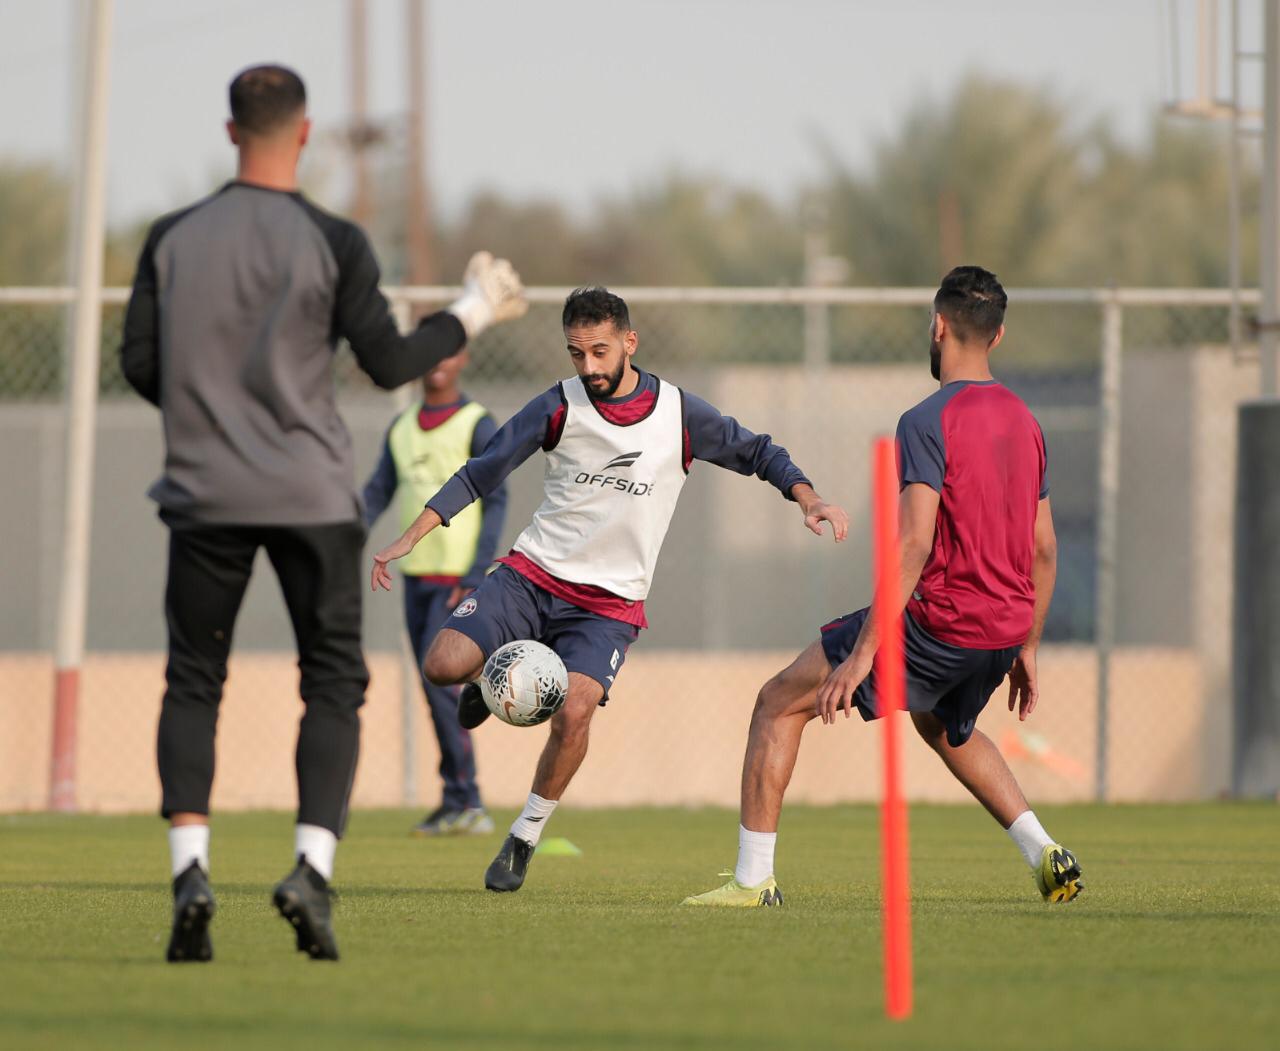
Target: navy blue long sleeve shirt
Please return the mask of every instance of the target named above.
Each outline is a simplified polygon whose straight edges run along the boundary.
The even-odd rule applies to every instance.
[[[482,522],[473,563],[459,583],[465,587],[477,587],[483,580],[487,569],[494,559],[498,542],[505,519],[507,500],[507,487],[501,482],[484,495],[482,507]],[[372,526],[390,504],[400,483],[389,441],[390,431],[389,427],[378,462],[365,484],[363,491],[364,515],[366,526]],[[493,416],[486,413],[477,423],[472,439],[470,453],[473,458],[480,455],[499,430]],[[464,405],[470,400],[464,396],[457,407]]]

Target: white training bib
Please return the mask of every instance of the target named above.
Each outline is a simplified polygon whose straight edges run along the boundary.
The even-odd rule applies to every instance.
[[[679,388],[659,381],[654,408],[645,418],[625,426],[605,421],[589,397],[579,377],[561,382],[567,410],[560,441],[547,455],[544,501],[513,547],[554,576],[570,582],[597,586],[633,602],[647,598],[657,558],[685,479],[681,395]]]

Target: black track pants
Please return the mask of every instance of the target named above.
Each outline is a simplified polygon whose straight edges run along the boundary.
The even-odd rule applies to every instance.
[[[295,750],[299,798],[298,822],[322,826],[341,836],[359,750],[359,713],[369,679],[361,647],[361,556],[365,531],[359,522],[314,526],[218,526],[171,522],[165,608],[169,639],[166,687],[159,726],[158,753],[164,816],[185,812],[207,814],[214,773],[214,739],[234,625],[258,548],[264,547],[278,578],[294,629],[299,659],[301,697],[306,705]]]

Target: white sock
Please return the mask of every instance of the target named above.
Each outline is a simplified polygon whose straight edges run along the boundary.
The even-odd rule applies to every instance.
[[[1043,848],[1054,842],[1048,835],[1032,811],[1028,810],[1018,816],[1006,831],[1031,868],[1035,869],[1039,867]]]
[[[187,868],[195,860],[207,874],[209,870],[209,843],[210,833],[208,824],[190,824],[179,826],[171,826],[168,835],[171,857],[172,876],[176,877]]]
[[[777,833],[756,832],[739,825],[739,853],[734,875],[740,885],[746,887],[755,887],[774,874],[774,855]]]
[[[538,844],[543,828],[558,804],[558,800],[549,800],[531,792],[523,810],[510,829],[511,834],[534,846]]]
[[[299,823],[295,829],[295,854],[303,856],[318,873],[327,881],[332,879],[337,841],[336,835],[328,829],[313,825]]]

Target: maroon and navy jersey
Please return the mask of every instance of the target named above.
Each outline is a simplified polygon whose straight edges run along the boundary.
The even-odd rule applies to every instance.
[[[1041,428],[1025,404],[1008,389],[994,381],[953,381],[900,417],[897,434],[900,485],[927,484],[941,495],[933,547],[907,608],[922,628],[942,642],[967,648],[996,650],[1019,645],[1027,639],[1033,620],[1034,592],[1031,575],[1034,555],[1034,529],[1039,501],[1048,495],[1046,450]]]

